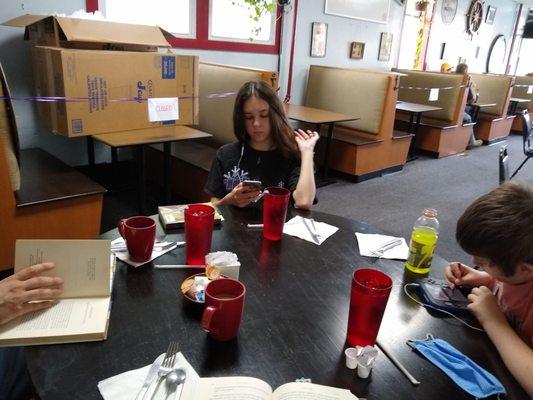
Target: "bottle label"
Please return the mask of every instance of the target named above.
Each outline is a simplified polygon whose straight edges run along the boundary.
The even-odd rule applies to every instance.
[[[407,262],[408,269],[416,269],[417,272],[428,272],[431,267],[432,259],[435,247],[435,244],[426,244],[420,243],[412,239]]]

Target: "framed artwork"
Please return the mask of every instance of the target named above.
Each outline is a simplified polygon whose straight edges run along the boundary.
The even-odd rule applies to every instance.
[[[325,57],[326,52],[327,34],[327,24],[320,22],[312,22],[312,35],[311,48],[310,57]]]
[[[361,42],[352,42],[351,46],[350,57],[350,58],[355,59],[362,59],[364,55],[364,53],[365,43]]]
[[[496,8],[491,6],[488,6],[487,12],[485,20],[485,23],[492,25],[494,21],[496,10]]]
[[[390,59],[391,52],[393,39],[393,35],[392,33],[382,32],[381,35],[380,45],[379,49],[378,58],[379,61],[389,61]]]

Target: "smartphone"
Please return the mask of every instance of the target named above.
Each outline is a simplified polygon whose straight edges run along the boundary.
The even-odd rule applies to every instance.
[[[261,181],[251,180],[246,180],[242,182],[244,186],[246,186],[250,191],[257,190],[261,191],[262,187],[262,183]]]
[[[446,281],[429,278],[420,280],[419,285],[419,292],[421,297],[424,302],[436,308],[451,312],[460,313],[465,313],[469,311],[467,307],[469,302],[464,293],[458,288],[453,289],[449,287]]]

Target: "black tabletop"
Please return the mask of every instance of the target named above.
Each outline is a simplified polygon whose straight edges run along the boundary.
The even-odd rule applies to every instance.
[[[135,269],[118,262],[113,291],[113,300],[108,339],[100,342],[27,347],[28,364],[34,383],[42,399],[101,399],[96,383],[111,376],[146,365],[165,350],[170,340],[177,340],[184,355],[200,376],[253,376],[267,381],[273,388],[301,377],[310,378],[315,383],[350,389],[355,396],[371,399],[454,399],[470,398],[436,367],[404,344],[407,339],[424,338],[428,332],[447,341],[500,379],[512,399],[528,398],[507,370],[485,333],[473,331],[451,318],[429,312],[405,296],[401,287],[409,278],[404,275],[403,262],[388,260],[377,260],[360,256],[354,232],[381,233],[377,229],[363,223],[318,212],[307,213],[292,211],[340,227],[339,231],[320,246],[286,235],[278,242],[263,241],[261,230],[249,230],[245,224],[262,222],[258,211],[223,208],[222,213],[226,217],[221,227],[216,227],[213,236],[212,251],[236,251],[241,262],[240,279],[247,288],[244,314],[238,337],[228,342],[215,342],[202,329],[199,321],[203,308],[182,298],[179,288],[184,278],[195,272],[184,270],[155,270],[151,263]],[[384,355],[380,352],[369,379],[361,379],[343,365],[352,272],[360,268],[376,268],[384,271],[395,280],[378,338],[410,371],[422,383],[415,388]],[[180,248],[157,259],[158,264],[184,264],[184,248]],[[431,275],[442,278],[445,261],[436,256]],[[183,230],[167,237],[176,240],[183,240]],[[115,238],[118,232],[110,231],[101,238]]]

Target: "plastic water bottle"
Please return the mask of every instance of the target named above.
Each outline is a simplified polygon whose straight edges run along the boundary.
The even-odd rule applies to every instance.
[[[437,211],[433,209],[424,209],[421,215],[415,223],[411,237],[409,255],[405,267],[410,273],[420,276],[428,274],[431,267],[432,260],[434,251],[438,236],[439,224],[437,218]]]

